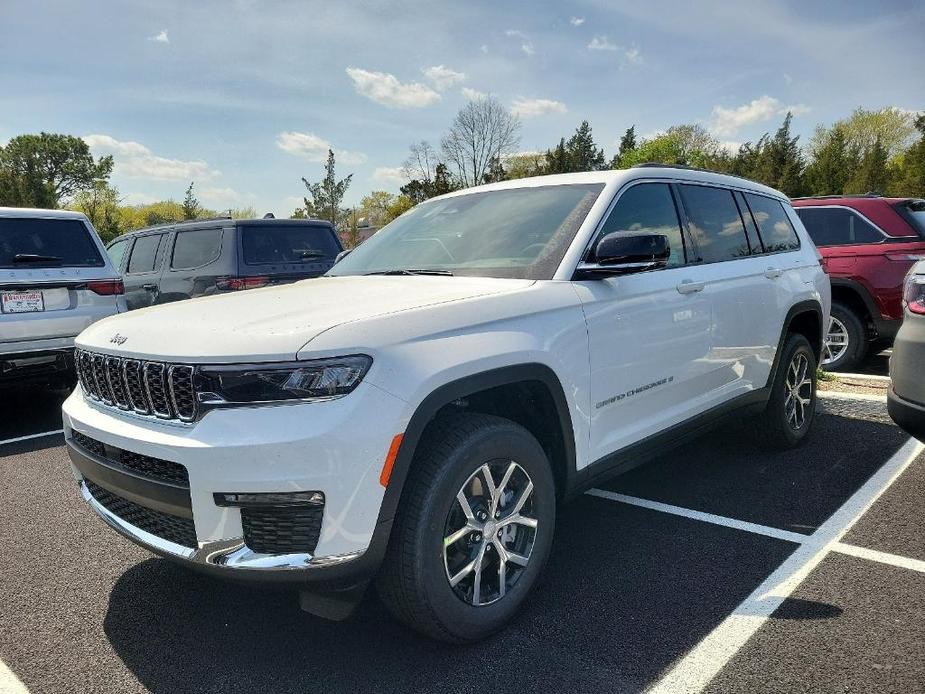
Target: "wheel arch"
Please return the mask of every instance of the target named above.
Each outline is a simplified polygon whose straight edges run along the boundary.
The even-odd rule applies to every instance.
[[[831,278],[832,301],[843,304],[856,311],[863,325],[867,324],[881,318],[881,312],[869,290],[863,285],[857,281],[843,278]]]
[[[784,320],[776,352],[767,383],[769,389],[774,382],[785,342],[789,334],[796,333],[804,335],[810,343],[818,365],[820,361],[825,331],[823,323],[823,307],[817,300],[805,300],[792,305]]]

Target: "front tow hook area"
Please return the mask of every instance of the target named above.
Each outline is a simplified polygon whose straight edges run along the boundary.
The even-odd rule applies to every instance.
[[[313,615],[334,621],[342,621],[348,619],[355,611],[364,596],[369,584],[369,579],[353,586],[336,590],[301,590],[299,596],[299,603],[302,610]]]

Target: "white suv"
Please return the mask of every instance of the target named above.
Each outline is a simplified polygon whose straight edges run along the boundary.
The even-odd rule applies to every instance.
[[[393,614],[428,635],[457,643],[479,639],[502,627],[524,602],[551,550],[557,503],[734,414],[756,413],[755,432],[772,446],[795,446],[807,435],[814,417],[816,369],[830,305],[830,286],[811,241],[783,194],[743,179],[690,169],[646,166],[628,170],[541,177],[481,186],[427,201],[397,219],[339,262],[326,276],[288,285],[146,309],[102,321],[77,338],[80,386],[63,406],[68,447],[83,497],[113,529],[158,554],[219,575],[263,581],[291,581],[307,611],[335,618],[347,616],[372,579]]]

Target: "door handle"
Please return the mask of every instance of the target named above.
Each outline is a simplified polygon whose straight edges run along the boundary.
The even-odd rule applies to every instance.
[[[769,267],[764,273],[765,277],[769,279],[775,279],[781,276],[783,270],[779,268]]]
[[[677,286],[677,291],[682,294],[689,294],[698,292],[703,290],[705,286],[705,282],[696,282],[689,279],[681,281]]]
[[[157,290],[157,285],[152,283],[148,283],[150,284],[143,284],[142,287],[145,290],[150,291],[152,292]]]

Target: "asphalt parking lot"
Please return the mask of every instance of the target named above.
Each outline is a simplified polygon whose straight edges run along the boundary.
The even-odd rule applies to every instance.
[[[523,613],[510,628],[483,644],[456,648],[427,641],[395,623],[371,593],[351,621],[333,624],[299,612],[293,595],[215,581],[155,557],[106,530],[78,497],[59,434],[0,444],[0,690],[40,692],[375,691],[525,692],[529,691],[906,692],[925,691],[925,453],[886,418],[884,404],[870,399],[824,398],[812,437],[800,450],[771,455],[752,446],[744,429],[728,427],[633,471],[562,508],[547,573]],[[0,397],[0,441],[58,429],[61,394],[26,390]]]

